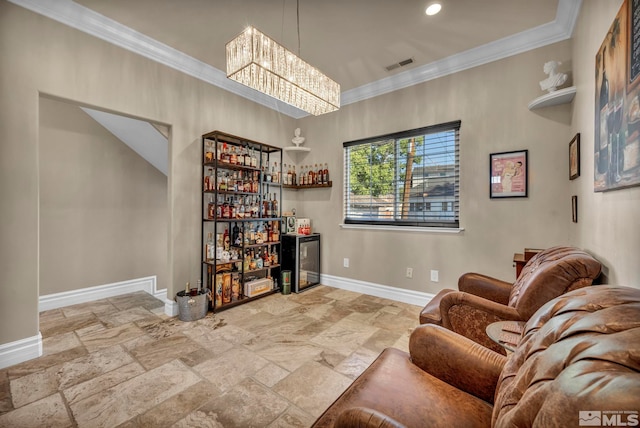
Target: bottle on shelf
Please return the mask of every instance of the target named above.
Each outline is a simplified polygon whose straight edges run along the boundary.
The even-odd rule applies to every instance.
[[[328,184],[329,182],[329,175],[328,164],[326,163],[324,164],[323,175],[323,184]]]
[[[226,142],[225,141],[222,145],[221,162],[228,163],[229,163],[229,158],[228,147]]]
[[[236,149],[237,153],[237,164],[241,166],[244,166],[245,164],[244,159],[243,148],[240,146],[239,145]]]
[[[213,190],[214,183],[213,172],[213,168],[209,167],[208,169],[207,167],[207,173],[204,178],[203,189],[204,191],[208,191]]]
[[[278,212],[279,214],[278,207],[278,203],[276,198],[276,194],[274,191],[273,196],[273,198],[271,203],[272,205],[271,209],[272,211],[272,217],[279,217]]]
[[[205,257],[207,261],[210,261],[215,259],[215,245],[212,236],[212,232],[209,232],[207,237],[207,241],[205,247]]]
[[[255,149],[252,149],[251,164],[251,165],[253,168],[257,168],[258,166],[258,160],[257,156],[256,151]]]
[[[297,185],[297,181],[298,183],[295,167],[295,165],[293,165],[292,176],[292,180],[290,184],[295,185]]]
[[[303,186],[306,184],[306,177],[307,179],[306,172],[306,166],[304,165],[302,165],[300,169],[300,176],[299,183],[302,187]]]
[[[315,184],[315,170],[309,164],[309,171],[307,180],[307,184],[310,185]]]
[[[234,245],[238,245],[240,230],[240,229],[237,222],[235,222],[232,231],[231,241],[233,244]]]
[[[220,199],[221,197],[222,196],[218,195],[218,199],[216,202],[216,208],[215,206],[216,212],[216,217],[217,219],[221,219],[222,217],[222,212],[223,204]]]
[[[237,157],[236,150],[235,146],[231,146],[230,150],[229,159],[229,163],[235,165],[238,163],[238,159]]]
[[[213,162],[214,158],[214,151],[212,142],[208,140],[206,140],[205,157],[205,163],[209,163]]]
[[[216,208],[213,200],[213,196],[211,195],[210,194],[209,199],[207,213],[207,217],[209,220],[213,220],[215,218]]]

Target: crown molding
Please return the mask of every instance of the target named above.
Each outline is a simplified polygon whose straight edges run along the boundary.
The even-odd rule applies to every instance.
[[[299,119],[308,115],[308,113],[226,78],[226,73],[220,70],[70,0],[7,0],[12,3],[140,55],[291,117]],[[361,101],[501,59],[570,38],[583,0],[559,0],[555,21],[537,27],[431,63],[343,92],[341,98],[343,106]]]

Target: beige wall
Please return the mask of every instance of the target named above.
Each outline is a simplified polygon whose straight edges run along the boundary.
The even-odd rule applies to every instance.
[[[572,133],[581,132],[581,176],[570,183],[570,193],[578,196],[579,206],[579,224],[568,224],[571,241],[582,247],[589,249],[605,266],[606,282],[640,288],[640,187],[597,193],[593,192],[594,160],[595,72],[595,56],[621,5],[622,0],[610,1],[585,0],[582,4],[579,20],[574,32],[573,56],[575,80],[577,88],[572,124]]]
[[[185,283],[199,278],[199,243],[200,171],[200,134],[216,129],[275,145],[289,145],[294,127],[300,126],[312,152],[298,163],[329,162],[334,188],[287,193],[284,209],[296,204],[299,213],[313,218],[315,229],[323,233],[323,273],[431,293],[454,285],[461,272],[475,270],[507,279],[513,278],[512,255],[526,246],[541,247],[572,242],[591,251],[605,262],[609,279],[638,287],[637,258],[640,242],[637,229],[639,188],[594,195],[591,180],[593,157],[588,146],[593,143],[593,56],[620,3],[585,0],[573,43],[566,41],[352,105],[345,106],[337,113],[296,121],[207,84],[0,0],[0,56],[3,60],[0,81],[0,295],[0,345],[38,334],[38,317],[39,173],[39,93],[171,125],[167,273],[170,297]],[[461,224],[465,231],[455,235],[374,231],[342,230],[342,142],[350,140],[461,119]],[[488,196],[488,153],[528,148],[530,157],[530,197],[525,199],[490,200]],[[541,93],[537,82],[543,78],[542,64],[550,59],[562,60],[563,71],[573,69],[579,91],[573,104],[531,112],[526,105]],[[583,174],[571,184],[567,177],[568,143],[575,132],[583,133]],[[578,193],[580,200],[580,224],[571,224],[570,195]],[[430,268],[440,270],[440,282],[436,284],[427,280]],[[403,277],[407,266],[415,268],[412,281]],[[342,258],[351,258],[351,268],[342,268]]]
[[[41,96],[39,106],[39,198],[40,204],[39,295],[45,295],[150,276],[157,276],[157,289],[165,288],[167,284],[167,246],[168,230],[167,177],[137,154],[83,111],[76,105]]]
[[[274,145],[281,145],[290,140],[295,120],[171,69],[6,2],[0,0],[0,55],[2,62],[0,79],[0,214],[0,344],[38,335],[39,210],[38,162],[39,135],[39,93],[140,118],[171,125],[170,166],[168,185],[169,226],[167,271],[169,296],[173,297],[186,281],[195,282],[200,275],[200,252],[195,243],[200,243],[200,171],[198,167],[202,133],[217,129]]]
[[[313,218],[315,229],[324,234],[323,273],[425,292],[434,293],[445,287],[455,287],[459,276],[466,271],[479,271],[508,280],[514,279],[513,254],[528,246],[536,248],[568,243],[571,218],[567,168],[571,104],[533,112],[528,110],[527,104],[541,94],[538,82],[545,77],[541,66],[550,59],[560,60],[570,68],[571,42],[567,41],[341,108],[339,114],[301,119],[301,125],[312,151],[309,157],[311,162],[328,160],[334,172],[332,190],[310,190],[300,194],[304,214]],[[461,226],[466,230],[459,234],[421,233],[341,229],[342,213],[342,142],[451,121],[461,119],[460,143],[461,149]],[[528,198],[492,200],[488,197],[489,153],[529,149],[530,185]],[[429,282],[431,268],[439,271],[440,283]],[[406,267],[413,267],[413,279],[405,278]],[[343,258],[350,258],[350,268],[343,268]]]

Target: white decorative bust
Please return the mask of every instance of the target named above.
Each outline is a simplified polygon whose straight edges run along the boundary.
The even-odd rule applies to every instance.
[[[567,74],[563,73],[558,73],[557,69],[561,62],[553,60],[545,63],[543,69],[544,73],[550,75],[545,79],[540,82],[540,86],[542,90],[546,90],[550,93],[555,91],[558,87],[565,83],[567,79]]]
[[[301,131],[300,128],[296,128],[294,132],[295,137],[292,140],[293,143],[298,147],[305,142],[305,138],[300,136]]]

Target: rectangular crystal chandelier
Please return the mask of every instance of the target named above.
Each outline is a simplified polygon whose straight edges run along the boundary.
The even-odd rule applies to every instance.
[[[261,32],[253,27],[249,27],[226,45],[227,77],[314,115],[319,115],[338,110],[340,106],[340,85]]]

